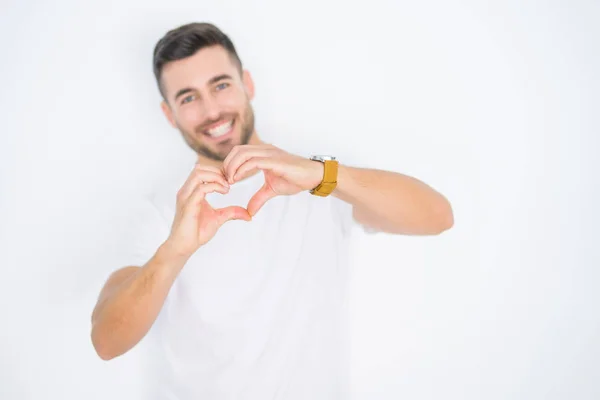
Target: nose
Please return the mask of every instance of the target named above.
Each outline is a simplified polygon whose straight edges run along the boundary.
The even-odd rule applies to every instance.
[[[203,101],[204,115],[207,120],[215,121],[219,118],[220,114],[220,109],[218,103],[210,96],[206,96]]]

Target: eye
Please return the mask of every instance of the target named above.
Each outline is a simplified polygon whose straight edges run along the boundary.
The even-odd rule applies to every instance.
[[[225,83],[221,83],[216,86],[216,90],[219,91],[224,89],[228,87],[229,87],[229,83],[223,82]]]
[[[194,100],[195,98],[195,96],[194,95],[190,95],[185,97],[184,97],[182,101],[181,102],[182,105]]]

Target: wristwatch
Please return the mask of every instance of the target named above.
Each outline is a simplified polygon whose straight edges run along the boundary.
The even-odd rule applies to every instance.
[[[322,180],[320,184],[316,187],[311,190],[310,189],[310,193],[317,196],[325,197],[329,195],[333,192],[337,185],[338,169],[338,162],[334,156],[324,155],[314,155],[310,157],[310,161],[311,160],[324,163],[324,172]]]

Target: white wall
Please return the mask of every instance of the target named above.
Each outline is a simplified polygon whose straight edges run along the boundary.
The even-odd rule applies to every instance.
[[[95,356],[89,338],[90,313],[103,280],[112,269],[130,198],[148,188],[153,178],[191,155],[179,135],[163,120],[151,70],[151,51],[156,40],[168,29],[197,19],[215,22],[231,35],[257,84],[256,114],[260,135],[283,146],[300,139],[305,152],[333,152],[357,165],[391,169],[419,177],[444,193],[454,205],[456,226],[440,237],[359,236],[354,253],[353,379],[355,399],[596,399],[600,397],[600,304],[597,240],[600,164],[593,156],[599,148],[600,3],[594,1],[526,2],[433,1],[305,1],[299,2],[106,0],[91,2],[65,0],[54,2],[3,0],[0,17],[0,151],[0,325],[0,399],[136,399],[142,380],[136,369],[139,351],[106,363]]]

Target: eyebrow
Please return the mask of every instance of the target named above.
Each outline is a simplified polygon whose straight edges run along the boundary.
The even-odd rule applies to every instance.
[[[215,76],[208,81],[208,84],[213,84],[219,81],[227,79],[232,79],[231,75],[225,74]],[[193,91],[194,89],[187,87],[178,91],[175,96],[175,100],[176,100],[181,96],[185,94]]]

